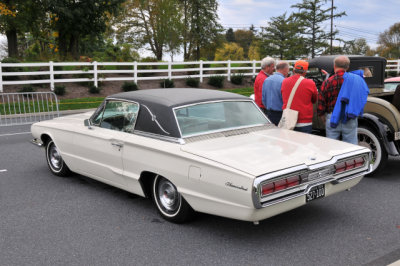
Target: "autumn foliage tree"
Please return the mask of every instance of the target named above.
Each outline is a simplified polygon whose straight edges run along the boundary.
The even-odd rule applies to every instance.
[[[237,43],[231,42],[233,43],[225,43],[222,48],[217,49],[216,53],[215,54],[215,59],[216,61],[233,60],[244,60],[244,51],[242,47],[240,47]]]
[[[379,37],[377,51],[380,55],[386,57],[395,59],[399,59],[400,57],[400,22],[394,24],[387,30],[380,34]]]

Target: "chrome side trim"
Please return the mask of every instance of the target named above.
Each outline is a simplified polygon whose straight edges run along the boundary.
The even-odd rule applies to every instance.
[[[40,147],[44,147],[44,145],[42,141],[39,139],[35,138],[33,139],[29,142],[35,145]]]
[[[161,125],[156,118],[156,117],[147,106],[143,104],[142,106],[146,108],[152,118],[152,121],[155,122],[162,131],[167,134],[170,135],[170,133],[165,130]]]
[[[371,168],[370,164],[370,160],[367,161],[365,166],[346,173],[334,175],[335,174],[330,174],[299,185],[290,189],[283,190],[271,195],[272,199],[269,195],[267,198],[261,199],[259,188],[261,183],[265,182],[265,181],[291,174],[300,173],[304,171],[314,171],[320,169],[326,168],[333,165],[340,160],[362,155],[367,156],[370,158],[371,154],[369,149],[364,148],[359,150],[348,153],[335,156],[328,161],[308,166],[304,164],[256,177],[253,183],[252,197],[255,208],[261,208],[266,204],[262,202],[274,201],[274,198],[280,198],[284,197],[281,201],[285,201],[294,197],[289,195],[295,193],[300,193],[300,195],[305,195],[310,186],[314,186],[320,184],[325,184],[331,182],[332,184],[336,184],[344,182],[354,178],[356,176],[368,174]]]
[[[140,131],[138,130],[134,130],[133,134],[140,136],[146,137],[163,141],[165,141],[180,144],[182,145],[186,143],[185,142],[183,139],[179,138],[172,137],[155,134],[147,132]]]

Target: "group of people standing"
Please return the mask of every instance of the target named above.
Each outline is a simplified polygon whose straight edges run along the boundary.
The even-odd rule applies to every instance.
[[[300,82],[298,85],[291,102],[290,109],[298,111],[298,118],[294,130],[299,132],[312,133],[313,109],[313,104],[318,101],[317,113],[325,123],[326,135],[329,138],[342,140],[350,143],[357,144],[357,128],[358,126],[357,117],[362,115],[364,107],[369,91],[368,87],[364,80],[362,71],[345,72],[349,69],[350,63],[349,57],[343,56],[339,56],[334,59],[334,72],[336,73],[328,78],[323,82],[319,93],[313,80],[305,78],[309,65],[308,61],[302,60],[296,61],[293,67],[293,75],[289,76],[289,64],[284,61],[276,62],[273,58],[269,57],[264,58],[261,63],[261,70],[255,79],[254,90],[255,102],[274,124],[278,125],[281,119],[283,110],[287,107],[292,90],[296,87],[296,83]]]

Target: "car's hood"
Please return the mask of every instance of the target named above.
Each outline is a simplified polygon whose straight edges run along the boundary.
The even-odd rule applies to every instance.
[[[350,144],[347,143],[313,135],[275,128],[246,134],[227,137],[222,137],[205,140],[186,144],[181,147],[182,151],[206,158],[245,172],[255,176],[259,176],[267,173],[302,164],[310,165],[329,160],[334,156],[357,150],[363,149],[363,147]]]

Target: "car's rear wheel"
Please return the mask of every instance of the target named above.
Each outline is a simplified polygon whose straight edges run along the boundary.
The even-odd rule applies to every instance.
[[[388,154],[381,140],[376,135],[375,131],[366,126],[360,126],[358,129],[358,145],[363,146],[369,148],[372,152],[371,164],[372,166],[372,172],[368,175],[374,175],[380,172],[385,166],[388,159]]]
[[[70,170],[63,160],[59,151],[53,140],[50,139],[46,144],[46,158],[49,168],[53,174],[64,177],[69,175],[71,172]]]
[[[154,179],[152,187],[152,197],[154,201],[158,211],[164,219],[176,223],[182,223],[191,220],[193,216],[194,212],[190,206],[181,195],[178,191],[175,185],[167,179],[159,175],[157,175]]]

